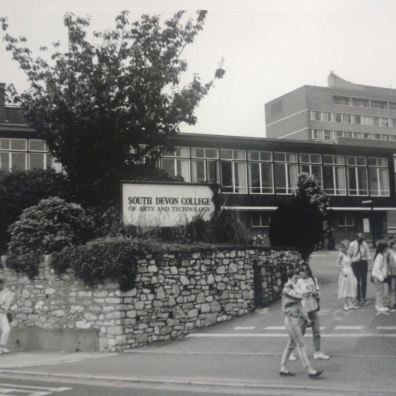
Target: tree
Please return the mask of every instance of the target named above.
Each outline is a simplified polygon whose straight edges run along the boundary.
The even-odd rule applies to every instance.
[[[271,218],[269,233],[272,246],[284,247],[297,249],[300,253],[303,259],[308,263],[309,257],[315,248],[323,240],[323,222],[326,216],[328,203],[328,198],[322,190],[320,185],[314,176],[303,173],[298,178],[296,194],[288,201],[280,205]]]
[[[14,90],[10,90],[13,100],[20,103],[27,119],[35,129],[43,134],[51,152],[63,165],[77,194],[80,201],[95,202],[118,197],[120,179],[129,177],[133,166],[145,160],[152,164],[164,148],[172,146],[172,140],[179,130],[179,125],[184,122],[191,125],[196,122],[194,110],[213,85],[215,79],[223,78],[224,72],[221,63],[215,71],[213,79],[204,83],[196,73],[189,84],[181,87],[181,77],[187,69],[187,62],[181,58],[184,48],[193,42],[196,36],[203,28],[207,11],[198,11],[196,18],[184,21],[184,11],[179,11],[162,25],[159,16],[143,15],[139,21],[130,22],[125,11],[116,16],[114,30],[102,32],[93,32],[93,37],[89,39],[90,19],[68,14],[64,17],[64,24],[68,31],[68,51],[60,51],[60,42],[55,43],[49,61],[44,55],[34,58],[30,49],[26,47],[26,38],[9,35],[7,18],[1,19],[7,49],[28,77],[30,88],[19,95]],[[46,54],[47,48],[40,48]]]

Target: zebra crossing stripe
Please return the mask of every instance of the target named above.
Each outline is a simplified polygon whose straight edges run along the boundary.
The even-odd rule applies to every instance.
[[[286,330],[285,326],[268,326],[264,328],[266,329],[264,330]]]
[[[376,329],[379,330],[396,330],[396,326],[377,326]]]
[[[255,326],[238,326],[234,327],[234,330],[238,331],[241,330],[254,330],[255,328]]]
[[[349,326],[345,325],[343,326],[337,326],[333,329],[336,330],[361,330],[365,327],[360,325],[356,326]]]

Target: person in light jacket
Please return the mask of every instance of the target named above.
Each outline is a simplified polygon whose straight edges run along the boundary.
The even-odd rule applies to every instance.
[[[282,310],[284,314],[284,321],[289,337],[287,344],[282,355],[280,371],[280,376],[294,376],[295,374],[289,371],[286,366],[292,352],[296,347],[301,363],[307,371],[309,377],[313,379],[317,378],[322,374],[322,370],[315,370],[311,365],[306,352],[301,328],[303,322],[308,320],[302,309],[301,303],[303,296],[297,287],[297,282],[299,278],[299,273],[295,273],[291,270],[288,274],[288,280],[285,285],[282,292]]]
[[[390,308],[396,308],[396,242],[393,238],[390,243],[389,249],[386,255],[387,260],[388,280],[389,290]]]
[[[379,312],[385,312],[389,310],[389,308],[385,307],[383,303],[384,289],[385,283],[387,276],[387,264],[385,259],[385,255],[387,250],[387,244],[379,241],[375,254],[373,267],[371,275],[377,290],[376,297],[376,302],[375,309]]]
[[[10,326],[7,314],[9,313],[12,304],[14,299],[14,293],[7,288],[3,279],[0,279],[0,329],[1,333],[0,340],[0,353],[8,353],[7,344],[10,332]]]

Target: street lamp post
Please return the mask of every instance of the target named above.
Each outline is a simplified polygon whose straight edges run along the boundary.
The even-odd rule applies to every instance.
[[[376,246],[376,242],[374,226],[374,217],[373,219],[374,213],[373,208],[374,210],[374,204],[372,200],[365,200],[361,202],[363,203],[361,204],[368,205],[369,205],[371,209],[370,212],[370,227],[372,236],[373,248],[377,247]]]

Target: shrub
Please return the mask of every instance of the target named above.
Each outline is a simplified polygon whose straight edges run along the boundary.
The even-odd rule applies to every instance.
[[[0,172],[0,252],[5,252],[7,244],[9,240],[8,228],[12,223],[18,219],[24,209],[37,204],[40,200],[53,196],[58,196],[65,199],[68,196],[65,176],[52,170],[40,170],[36,169],[29,171],[14,171],[10,173]]]
[[[139,254],[139,248],[129,240],[117,239],[100,239],[84,245],[76,247],[68,247],[53,256],[51,263],[57,273],[63,273],[70,268],[75,276],[83,280],[86,285],[93,286],[102,283],[107,279],[118,281],[122,291],[126,291],[133,288],[137,269],[137,257]]]
[[[41,259],[41,255],[34,253],[27,253],[16,256],[12,255],[7,258],[6,265],[9,268],[11,268],[17,272],[21,272],[26,274],[30,278],[34,278],[38,273],[38,265]]]
[[[11,239],[8,245],[8,250],[9,254],[15,256],[28,254],[33,252],[37,254],[48,254],[62,249],[67,246],[84,243],[87,241],[92,234],[92,224],[90,219],[80,205],[72,203],[68,203],[57,197],[54,197],[42,200],[36,205],[24,210],[18,221],[14,222],[9,228]]]
[[[246,225],[240,219],[237,214],[232,213],[227,211],[220,211],[218,214],[213,216],[209,224],[208,235],[209,241],[220,243],[226,243],[230,242],[235,243],[245,243],[250,239],[250,234]]]

